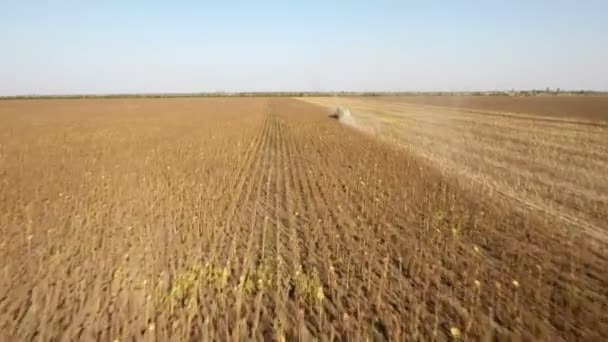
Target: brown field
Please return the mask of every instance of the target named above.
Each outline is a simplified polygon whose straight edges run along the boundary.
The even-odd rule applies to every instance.
[[[606,126],[571,120],[547,120],[538,117],[426,107],[400,100],[315,98],[306,100],[331,107],[338,102],[351,108],[357,130],[328,117],[327,108],[289,98],[16,100],[0,102],[0,340],[284,340],[448,340],[453,339],[608,340],[608,243],[605,237],[608,146]]]
[[[354,126],[410,150],[414,154],[428,159],[447,175],[460,175],[460,180],[474,187],[481,185],[489,191],[491,196],[499,195],[509,200],[516,206],[559,218],[577,230],[583,231],[598,239],[608,241],[606,226],[608,213],[608,123],[585,121],[575,117],[559,118],[539,115],[558,107],[562,97],[547,97],[543,99],[547,105],[547,111],[534,114],[519,114],[494,111],[466,110],[459,108],[413,104],[410,97],[385,99],[369,98],[310,98],[305,101],[332,107],[340,105],[350,108]],[[486,97],[497,101],[496,108],[502,108],[504,96]],[[580,109],[596,107],[596,98],[588,97],[589,104]],[[472,97],[471,102],[476,102],[478,97]],[[462,96],[465,103],[468,97]],[[525,97],[512,100],[529,99]]]
[[[608,95],[567,95],[511,96],[483,96],[449,95],[423,95],[415,96],[382,97],[383,101],[407,102],[413,104],[450,107],[463,109],[526,114],[567,118],[577,118],[595,121],[597,120],[608,122]]]

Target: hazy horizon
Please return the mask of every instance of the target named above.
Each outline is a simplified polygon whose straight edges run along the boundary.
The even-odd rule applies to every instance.
[[[563,1],[462,2],[449,4],[382,1],[344,1],[328,3],[317,1],[293,4],[278,1],[203,3],[183,1],[166,4],[146,2],[88,4],[72,1],[32,4],[10,1],[2,4],[0,15],[0,96],[40,94],[193,93],[199,92],[328,91],[462,91],[559,88],[608,91],[608,45],[601,43],[608,30],[608,3],[597,1],[578,3]]]

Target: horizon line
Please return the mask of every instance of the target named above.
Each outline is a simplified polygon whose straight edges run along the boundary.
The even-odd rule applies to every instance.
[[[500,95],[504,96],[517,95],[608,95],[608,90],[572,89],[546,88],[544,89],[523,89],[501,90],[478,90],[456,91],[435,90],[429,91],[425,90],[415,91],[349,91],[345,90],[311,91],[306,90],[296,91],[218,91],[196,92],[130,92],[108,93],[78,93],[34,94],[4,95],[0,96],[0,100],[15,99],[62,99],[95,98],[158,98],[162,97],[166,98],[187,97],[211,97],[280,96],[288,96],[292,97],[348,95],[353,96],[410,95],[474,95],[483,96]]]

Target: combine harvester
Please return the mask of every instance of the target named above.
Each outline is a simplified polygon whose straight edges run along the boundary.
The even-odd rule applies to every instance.
[[[331,117],[336,119],[340,122],[349,125],[354,126],[354,118],[353,118],[349,109],[345,107],[340,106],[336,108],[336,109],[332,115],[330,115]]]

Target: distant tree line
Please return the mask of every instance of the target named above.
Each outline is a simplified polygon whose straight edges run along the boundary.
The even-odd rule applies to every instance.
[[[100,94],[84,95],[80,94],[56,95],[30,95],[8,96],[0,97],[0,100],[21,99],[88,99],[86,98],[103,99],[142,98],[172,98],[195,97],[315,97],[338,96],[449,96],[527,96],[550,95],[607,95],[608,92],[587,90],[562,90],[559,88],[553,89],[547,88],[543,90],[536,89],[528,90],[494,91],[442,92],[444,91],[418,92],[386,92],[364,91],[359,92],[343,91],[336,91],[314,92],[310,91],[290,92],[212,92],[190,93],[165,93],[131,94]]]

